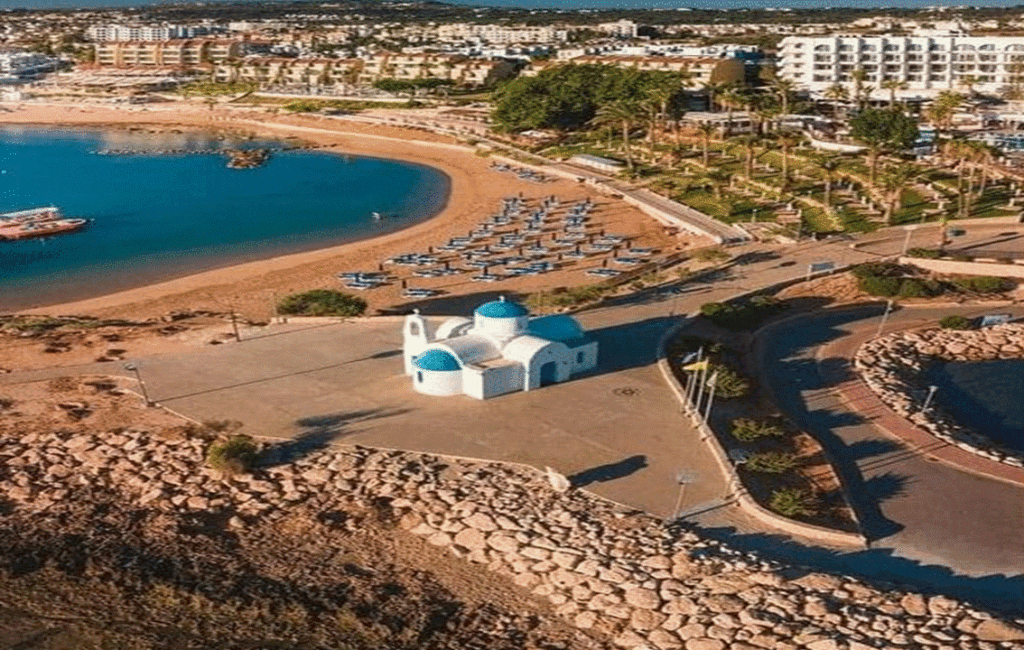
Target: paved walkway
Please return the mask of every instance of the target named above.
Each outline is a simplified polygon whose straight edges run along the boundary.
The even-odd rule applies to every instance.
[[[765,374],[771,377],[777,403],[796,421],[813,432],[836,459],[872,548],[920,565],[954,567],[958,573],[973,577],[1018,576],[1024,572],[1024,545],[1020,544],[1024,521],[1022,471],[992,463],[987,470],[1004,478],[1015,475],[1016,482],[997,481],[978,474],[955,469],[939,459],[962,462],[978,470],[984,463],[941,441],[907,431],[908,427],[878,400],[859,391],[860,382],[850,368],[849,355],[859,341],[875,332],[883,309],[877,306],[859,310],[841,310],[781,325],[767,333],[762,358]],[[897,311],[889,320],[890,329],[934,323],[944,314],[968,311],[962,308],[918,309]],[[912,435],[910,442],[900,435]]]

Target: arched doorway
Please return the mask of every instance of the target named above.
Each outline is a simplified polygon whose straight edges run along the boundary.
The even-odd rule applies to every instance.
[[[550,361],[543,364],[540,369],[540,385],[544,386],[556,383],[557,371],[557,362],[553,361]]]

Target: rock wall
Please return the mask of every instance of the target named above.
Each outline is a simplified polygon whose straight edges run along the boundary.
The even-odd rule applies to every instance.
[[[257,518],[274,521],[297,506],[329,508],[341,502],[358,504],[468,561],[481,564],[552,603],[558,613],[578,627],[608,634],[618,647],[666,650],[856,650],[929,647],[938,650],[1009,650],[1024,645],[1024,621],[1003,620],[943,596],[932,597],[777,563],[686,532],[579,491],[556,494],[540,473],[522,467],[451,461],[428,455],[357,448],[319,450],[291,461],[287,448],[268,455],[279,459],[253,473],[226,479],[204,466],[205,442],[195,439],[168,440],[138,429],[115,433],[71,434],[59,431],[0,439],[0,497],[10,509],[44,511],[74,493],[113,492],[135,505],[176,513],[222,512],[231,527],[244,528]]]
[[[928,365],[937,361],[976,361],[1024,358],[1024,324],[1010,323],[980,330],[946,330],[934,328],[895,333],[868,341],[858,350],[854,358],[854,366],[866,384],[895,412],[931,434],[968,452],[1017,467],[1024,467],[1024,458],[1019,453],[999,447],[980,433],[969,429],[934,405],[923,411],[929,388],[921,376]]]

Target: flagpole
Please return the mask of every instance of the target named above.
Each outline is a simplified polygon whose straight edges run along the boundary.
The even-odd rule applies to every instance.
[[[709,396],[704,415],[704,421],[706,425],[710,427],[709,418],[714,398],[718,374],[717,372],[712,375]]]
[[[705,364],[702,368],[699,383],[699,390],[698,397],[695,407],[695,409],[698,416],[700,413],[700,407],[706,386],[708,364]]]

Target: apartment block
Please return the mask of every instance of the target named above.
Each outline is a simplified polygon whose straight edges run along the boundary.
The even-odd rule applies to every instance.
[[[116,41],[162,41],[181,38],[192,38],[210,33],[207,27],[180,25],[112,25],[96,25],[89,27],[86,31],[86,37],[95,42]]]
[[[779,75],[818,97],[835,84],[854,84],[856,71],[862,70],[864,85],[873,87],[872,98],[887,98],[890,92],[883,84],[898,83],[904,86],[897,90],[897,96],[907,98],[929,98],[944,90],[964,91],[971,89],[979,92],[997,94],[1011,87],[1020,87],[1024,79],[1024,37],[974,36],[950,33],[913,36],[866,36],[862,35],[794,36],[783,38],[779,48]]]
[[[745,66],[742,60],[735,58],[720,58],[673,56],[622,56],[584,55],[565,61],[552,62],[530,67],[522,73],[528,76],[537,74],[541,70],[554,65],[576,64],[607,65],[640,70],[679,73],[685,76],[690,85],[695,86],[710,83],[743,83],[745,78]]]
[[[240,41],[220,40],[172,40],[159,42],[147,41],[112,41],[95,44],[96,65],[114,67],[153,67],[192,68],[218,64],[242,56],[244,43]]]
[[[414,54],[378,53],[363,58],[351,59],[311,59],[255,57],[218,65],[214,71],[214,79],[221,82],[241,81],[258,83],[264,85],[294,85],[312,87],[327,87],[358,84],[369,85],[381,79],[415,80],[432,78],[449,80],[460,86],[467,87],[483,86],[515,74],[514,66],[504,61],[493,61],[438,54]]]

